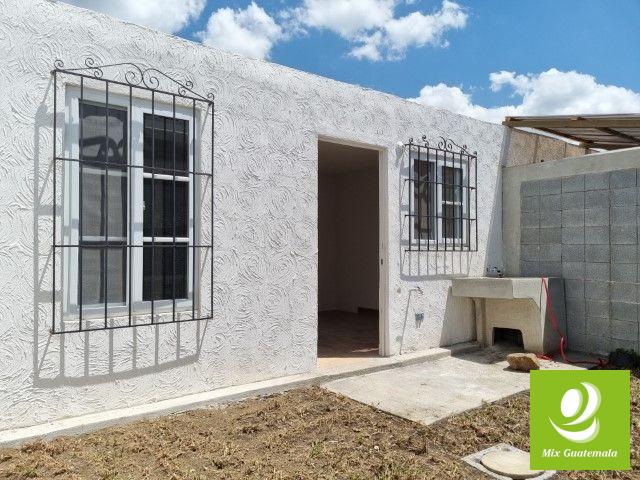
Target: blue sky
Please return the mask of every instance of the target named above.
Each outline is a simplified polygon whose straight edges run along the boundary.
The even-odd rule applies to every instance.
[[[411,0],[190,0],[150,0],[101,2],[97,0],[68,0],[78,5],[99,10],[194,40],[343,81],[362,85],[481,118],[496,121],[509,114],[640,112],[640,1],[636,0]],[[172,25],[154,17],[153,10],[177,19]],[[369,46],[358,54],[357,47]]]

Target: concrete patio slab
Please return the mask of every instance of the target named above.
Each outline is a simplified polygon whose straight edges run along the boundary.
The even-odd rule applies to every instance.
[[[479,407],[486,402],[492,402],[529,389],[529,374],[509,369],[506,360],[507,351],[499,349],[487,349],[439,359],[433,362],[410,365],[374,373],[335,380],[326,383],[322,386],[329,390],[396,415],[424,424],[430,424],[446,417],[471,409]],[[541,369],[579,369],[577,366],[542,360]]]

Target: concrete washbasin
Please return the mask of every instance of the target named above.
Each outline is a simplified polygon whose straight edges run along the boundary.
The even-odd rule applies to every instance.
[[[478,342],[484,345],[493,345],[494,341],[495,328],[507,328],[521,330],[525,351],[548,354],[558,351],[560,337],[552,326],[550,315],[553,310],[561,332],[565,332],[566,325],[564,311],[564,283],[561,278],[545,277],[544,281],[548,287],[548,295],[543,283],[543,277],[506,277],[502,278],[484,277],[472,277],[452,279],[452,292],[453,296],[470,298],[474,304],[477,338]],[[547,308],[548,301],[552,308]]]

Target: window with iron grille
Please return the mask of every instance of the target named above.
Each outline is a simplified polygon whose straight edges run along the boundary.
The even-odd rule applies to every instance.
[[[202,125],[202,102],[213,115],[213,99],[197,96],[191,89],[191,84],[178,83],[178,92],[161,91],[157,78],[161,71],[145,78],[148,72],[136,67],[137,77],[126,76],[126,82],[104,79],[102,69],[124,64],[97,67],[87,62],[87,68],[65,69],[59,64],[54,71],[54,93],[61,74],[74,76],[76,81],[65,84],[65,116],[62,155],[58,156],[58,147],[54,144],[54,165],[63,164],[61,188],[63,201],[61,242],[57,240],[54,215],[54,250],[61,250],[63,284],[61,318],[57,323],[54,308],[53,333],[114,328],[210,318],[214,306],[211,290],[209,314],[202,315],[203,305],[197,304],[201,278],[196,273],[202,251],[212,250],[212,234],[210,244],[202,244],[198,228],[204,220],[196,201],[203,188],[202,179],[212,182],[213,174],[202,171],[196,134]],[[56,279],[54,254],[54,306],[56,301]],[[213,275],[213,259],[209,253],[211,280]],[[54,168],[54,192],[57,188],[56,168]],[[212,184],[209,184],[210,200],[213,206]]]
[[[437,147],[431,147],[423,136],[423,143],[416,143],[412,140],[408,143],[409,167],[410,200],[409,205],[409,250],[477,251],[477,184],[476,155],[468,153],[465,146],[454,150],[455,143],[442,138]]]

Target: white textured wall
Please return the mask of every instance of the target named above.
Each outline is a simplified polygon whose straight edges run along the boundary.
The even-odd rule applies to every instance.
[[[387,181],[388,255],[389,352],[422,349],[471,338],[472,330],[468,308],[448,296],[451,273],[481,275],[486,264],[501,264],[499,168],[504,128],[404,101],[398,98],[264,62],[246,59],[60,3],[38,0],[0,0],[0,208],[0,428],[8,428],[266,378],[313,370],[315,365],[317,294],[317,134],[383,147],[388,161],[381,177]],[[67,67],[80,66],[88,54],[102,63],[130,61],[160,68],[178,77],[190,77],[201,91],[213,90],[216,94],[215,265],[215,319],[209,322],[57,336],[48,335],[51,318],[51,205],[52,103],[50,71],[55,58],[63,59]],[[396,143],[424,133],[432,140],[443,134],[478,151],[479,189],[479,253],[473,254],[405,254],[401,241],[403,194],[406,156],[397,150]],[[424,311],[425,321],[416,324],[415,311]],[[424,296],[410,289],[422,284]]]

